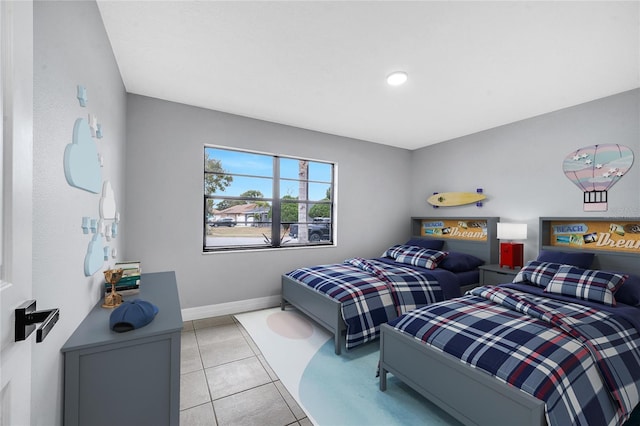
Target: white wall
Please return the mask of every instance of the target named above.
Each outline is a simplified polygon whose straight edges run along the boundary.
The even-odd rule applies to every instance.
[[[34,153],[33,194],[33,293],[39,309],[60,308],[60,319],[45,340],[33,346],[32,425],[60,424],[62,420],[62,358],[60,348],[100,297],[100,289],[104,282],[103,274],[99,272],[88,278],[84,274],[84,260],[91,235],[83,235],[80,222],[83,216],[98,217],[100,195],[91,193],[69,186],[64,176],[63,157],[66,145],[71,142],[73,128],[76,118],[86,117],[89,112],[96,114],[104,130],[104,138],[98,141],[98,150],[104,156],[103,179],[109,179],[114,189],[117,205],[122,208],[124,200],[125,91],[96,4],[92,1],[35,1],[34,6]],[[76,94],[76,84],[83,84],[88,90],[88,103],[86,108],[80,107]],[[123,252],[122,237],[117,237],[109,244]],[[128,221],[123,214],[123,225]]]
[[[276,298],[280,294],[280,275],[302,265],[336,262],[352,256],[376,256],[393,243],[407,238],[410,234],[409,213],[409,151],[193,107],[135,95],[128,95],[127,118],[127,191],[126,195],[127,217],[134,226],[125,235],[127,256],[142,260],[143,271],[176,270],[182,308],[191,308],[232,303],[249,299]],[[203,144],[212,144],[338,162],[337,191],[337,247],[310,248],[202,254],[203,169]]]
[[[448,216],[482,215],[497,216],[508,222],[524,222],[528,224],[528,238],[525,244],[525,260],[535,258],[538,250],[538,217],[543,216],[615,216],[640,217],[640,88],[587,103],[416,150],[411,157],[412,180],[411,214],[415,216],[441,215]],[[563,174],[562,165],[565,156],[576,149],[590,145],[619,143],[630,147],[636,156],[635,163],[626,175],[608,191],[608,212],[583,212],[582,192]],[[482,188],[488,199],[481,209],[471,205],[434,210],[425,200],[434,192],[463,191],[475,192],[476,188]]]

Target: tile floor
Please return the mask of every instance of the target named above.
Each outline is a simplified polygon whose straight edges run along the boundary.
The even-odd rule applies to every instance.
[[[185,322],[182,334],[181,363],[181,375],[180,422],[181,426],[205,425],[278,426],[311,426],[312,424],[303,411],[281,383],[249,335],[232,315]]]

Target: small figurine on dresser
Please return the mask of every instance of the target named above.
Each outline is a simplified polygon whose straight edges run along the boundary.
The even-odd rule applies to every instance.
[[[118,282],[122,277],[123,273],[123,269],[109,269],[104,271],[105,281],[111,285],[111,292],[104,297],[104,302],[101,307],[108,308],[113,308],[117,307],[122,304],[123,299],[121,295],[115,291],[115,287]]]

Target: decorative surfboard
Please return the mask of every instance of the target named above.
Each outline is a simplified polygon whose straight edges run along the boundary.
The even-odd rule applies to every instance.
[[[483,194],[481,188],[476,192],[450,192],[436,193],[428,198],[427,202],[435,207],[444,207],[457,206],[475,203],[478,207],[482,207],[482,201],[487,197]]]

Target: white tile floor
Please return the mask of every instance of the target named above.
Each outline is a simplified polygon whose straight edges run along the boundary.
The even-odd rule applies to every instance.
[[[243,327],[231,316],[218,317],[185,322],[182,334],[180,420],[181,426],[203,425],[280,426],[292,425],[308,426],[312,424],[303,411],[281,383]]]

